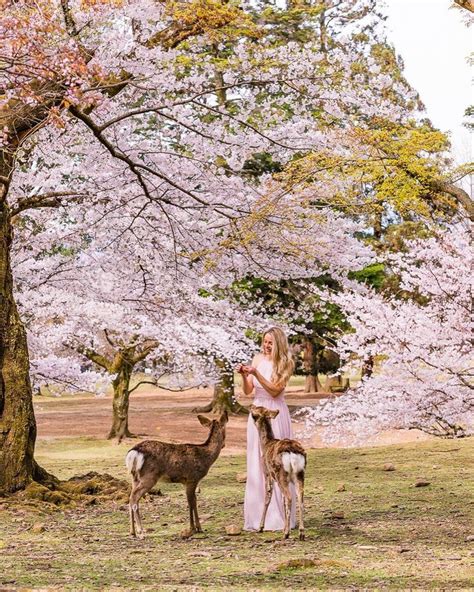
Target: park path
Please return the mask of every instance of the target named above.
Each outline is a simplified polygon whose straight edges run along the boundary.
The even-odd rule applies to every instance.
[[[154,438],[172,442],[201,442],[205,437],[207,432],[200,424],[192,411],[193,407],[205,405],[211,399],[211,389],[194,389],[183,392],[175,393],[160,389],[137,391],[130,396],[130,430],[141,438]],[[111,396],[98,397],[79,395],[66,395],[61,397],[50,397],[36,396],[34,400],[39,439],[90,437],[102,439],[106,436],[110,427],[112,416],[111,412],[112,402]],[[224,454],[237,454],[245,452],[247,416],[232,416],[228,427]],[[367,441],[366,445],[383,445],[426,440],[427,436],[415,430],[391,430]],[[308,405],[315,405],[325,395],[307,395],[296,387],[290,387],[286,397],[291,410]],[[321,448],[327,445],[322,441],[320,432],[316,432],[312,438],[303,440],[303,444],[307,447]],[[301,432],[302,426],[294,422],[295,433]],[[249,404],[251,399],[241,398],[242,404]],[[344,443],[335,443],[334,446],[342,446]]]

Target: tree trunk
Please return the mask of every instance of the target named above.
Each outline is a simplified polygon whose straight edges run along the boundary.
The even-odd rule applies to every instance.
[[[374,368],[374,357],[371,355],[364,360],[362,367],[362,371],[361,372],[362,378],[368,378],[372,376]]]
[[[376,240],[379,241],[382,239],[383,231],[382,216],[383,212],[380,210],[374,212],[373,217],[373,235]]]
[[[327,53],[327,29],[326,14],[326,10],[322,10],[319,17],[320,33],[320,48],[322,53]]]
[[[310,339],[306,339],[304,343],[303,358],[303,368],[306,374],[304,392],[309,393],[321,392],[322,388],[318,378],[317,351],[313,343]]]
[[[230,413],[247,413],[247,409],[235,400],[235,392],[234,371],[228,361],[224,360],[216,360],[215,363],[219,373],[219,379],[214,388],[213,399],[209,404],[202,407],[194,408],[192,412],[201,413],[205,413],[212,412],[217,414],[221,413],[225,410]]]
[[[128,362],[124,362],[112,384],[114,396],[113,401],[113,415],[112,426],[107,439],[117,438],[118,443],[125,437],[133,437],[128,428],[128,417],[130,392],[130,384],[133,368],[133,364]]]
[[[25,488],[33,479],[44,480],[49,475],[37,466],[34,460],[34,450],[36,438],[36,424],[32,400],[32,391],[29,373],[29,359],[26,332],[19,316],[13,293],[13,282],[10,257],[10,252],[13,236],[9,208],[6,202],[0,199],[0,490],[9,493]]]
[[[333,393],[346,391],[350,387],[349,378],[344,378],[340,375],[333,376],[328,376],[325,382],[324,387],[325,392],[333,392]]]

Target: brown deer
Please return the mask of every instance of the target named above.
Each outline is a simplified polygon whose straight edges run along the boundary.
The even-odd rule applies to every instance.
[[[210,428],[207,440],[202,444],[174,444],[151,440],[146,440],[138,444],[127,453],[125,462],[128,470],[132,476],[132,489],[129,501],[130,529],[131,535],[142,538],[144,533],[139,512],[139,501],[142,496],[149,491],[156,483],[160,479],[175,483],[179,482],[185,486],[190,516],[190,534],[197,532],[202,532],[197,510],[196,489],[199,483],[207,474],[211,466],[218,457],[225,442],[225,428],[229,417],[225,411],[219,419],[211,420],[204,416],[197,415],[201,424]]]
[[[262,451],[266,493],[263,512],[260,524],[259,532],[263,532],[266,514],[272,497],[274,482],[278,484],[282,493],[285,513],[284,538],[288,539],[290,531],[290,519],[292,499],[290,484],[294,484],[297,492],[299,512],[299,540],[305,540],[304,525],[304,481],[306,462],[306,453],[302,446],[296,441],[291,439],[275,439],[270,420],[278,416],[279,410],[272,410],[252,405],[250,411],[259,433]]]

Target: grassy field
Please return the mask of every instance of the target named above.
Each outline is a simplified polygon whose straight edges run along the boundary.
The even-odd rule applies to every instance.
[[[226,535],[226,525],[242,523],[244,485],[236,481],[236,474],[245,470],[244,456],[220,457],[202,484],[198,503],[205,533],[183,540],[180,534],[187,525],[187,511],[183,488],[179,485],[161,484],[162,496],[154,495],[142,502],[142,516],[148,535],[142,542],[128,536],[128,517],[126,503],[110,500],[104,503],[62,508],[33,501],[0,499],[0,586],[2,590],[33,587],[66,590],[121,590],[228,589],[239,590],[421,588],[468,589],[474,586],[474,510],[473,473],[474,439],[459,441],[441,441],[362,449],[329,449],[310,451],[306,487],[306,542],[300,542],[294,533],[289,541],[282,541],[280,533]],[[94,470],[126,478],[123,459],[128,447],[90,438],[42,441],[38,442],[38,461],[62,479]],[[393,463],[395,470],[384,471],[384,463]],[[420,479],[430,485],[415,487]]]

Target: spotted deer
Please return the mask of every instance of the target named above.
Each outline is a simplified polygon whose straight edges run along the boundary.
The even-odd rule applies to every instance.
[[[288,539],[290,531],[290,520],[292,499],[290,483],[295,485],[298,500],[299,514],[299,540],[305,540],[304,525],[304,481],[306,462],[306,453],[302,446],[296,441],[291,439],[275,439],[270,421],[278,415],[279,410],[270,410],[263,407],[257,407],[252,405],[250,409],[252,417],[258,430],[262,451],[266,493],[263,512],[260,524],[259,532],[263,532],[266,514],[272,497],[274,482],[278,484],[282,493],[285,513],[284,538]]]
[[[225,431],[228,415],[225,411],[219,418],[211,420],[204,416],[197,415],[201,424],[210,428],[207,440],[201,444],[192,444],[184,443],[180,444],[168,443],[152,440],[145,440],[135,446],[127,453],[125,461],[128,470],[132,476],[132,489],[129,501],[130,531],[131,535],[143,538],[144,533],[139,512],[139,501],[160,479],[175,483],[181,483],[185,486],[190,516],[190,534],[202,531],[197,509],[196,490],[199,483],[207,474],[211,466],[218,457],[225,442]]]

